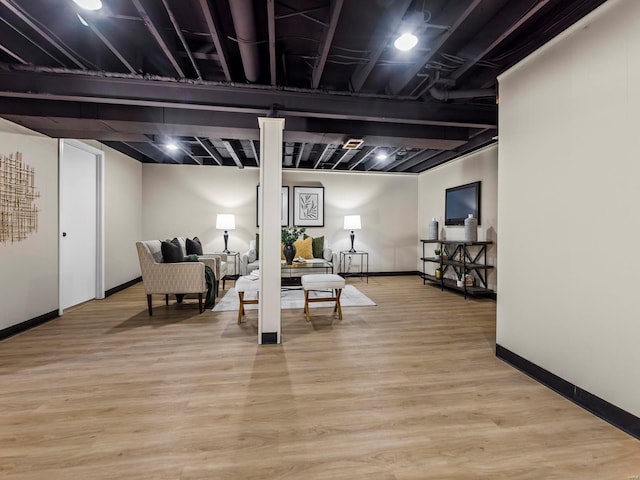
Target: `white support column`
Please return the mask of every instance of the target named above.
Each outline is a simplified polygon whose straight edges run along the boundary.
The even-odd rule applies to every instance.
[[[284,123],[284,118],[267,118],[259,117],[258,121],[260,129],[260,203],[261,209],[258,213],[260,228],[260,294],[258,324],[258,344],[281,343],[281,307],[280,303],[281,271],[280,261],[281,227],[282,146]]]

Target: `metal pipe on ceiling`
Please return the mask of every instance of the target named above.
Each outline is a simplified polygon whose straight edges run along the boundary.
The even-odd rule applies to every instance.
[[[253,10],[253,4],[252,0],[231,0],[229,5],[238,43],[244,71],[247,81],[254,83],[258,81],[260,70],[260,66],[257,43],[257,38],[255,22]]]

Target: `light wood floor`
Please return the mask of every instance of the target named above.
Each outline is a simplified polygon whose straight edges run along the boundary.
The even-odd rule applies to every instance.
[[[90,302],[49,323],[0,343],[0,478],[8,480],[41,479],[350,479],[384,480],[463,479],[600,479],[625,480],[640,478],[640,443],[495,358],[495,303],[490,300],[464,300],[460,295],[424,285],[418,277],[377,277],[366,283],[349,280],[377,303],[375,307],[344,307],[344,320],[333,319],[330,308],[312,310],[312,322],[305,322],[302,311],[283,310],[283,345],[259,347],[256,343],[257,312],[249,311],[245,324],[236,325],[236,312],[198,314],[196,302],[165,307],[162,297],[156,297],[154,317],[148,317],[141,284],[101,301]]]

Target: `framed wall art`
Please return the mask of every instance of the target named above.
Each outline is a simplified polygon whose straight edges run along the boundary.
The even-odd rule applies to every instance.
[[[288,226],[289,222],[289,187],[283,185],[281,195],[282,200],[281,205],[281,226],[284,227]],[[261,198],[261,188],[259,184],[257,187],[257,197],[256,222],[256,226],[259,227],[259,214]]]
[[[35,201],[41,196],[35,186],[35,169],[24,162],[21,153],[17,151],[16,156],[0,154],[0,243],[15,242],[22,241],[38,230],[38,211]]]
[[[294,202],[293,201],[294,212],[294,218],[293,222],[294,226],[315,227],[324,227],[324,187],[313,187],[293,186]]]

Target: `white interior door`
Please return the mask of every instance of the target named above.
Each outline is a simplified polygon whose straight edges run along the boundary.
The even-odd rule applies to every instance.
[[[65,140],[61,142],[60,166],[59,170],[60,192],[60,313],[66,308],[96,298],[102,298],[104,293],[99,291],[100,258],[98,207],[101,158],[92,147],[76,142]]]

